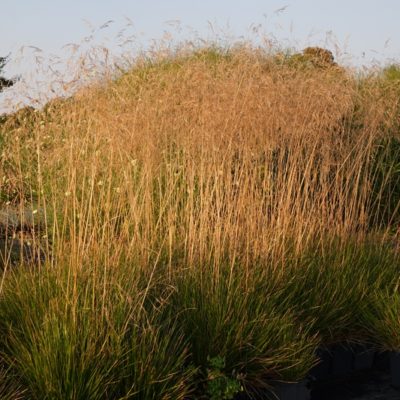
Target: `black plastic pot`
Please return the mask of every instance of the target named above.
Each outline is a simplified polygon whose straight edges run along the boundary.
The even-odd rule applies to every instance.
[[[390,362],[391,380],[392,386],[399,389],[400,387],[400,351],[395,351],[397,352],[391,352],[390,355]]]
[[[310,390],[306,381],[302,381],[297,383],[281,383],[275,387],[274,393],[277,399],[282,400],[309,400],[311,396]]]
[[[374,360],[374,363],[373,368],[379,371],[389,372],[390,370],[390,352],[386,351],[382,352],[376,352]]]
[[[332,368],[332,375],[335,377],[343,376],[348,374],[352,372],[353,368],[353,359],[354,355],[350,347],[339,344],[334,346],[333,345],[332,353],[333,351]]]
[[[359,371],[371,369],[373,366],[374,361],[375,351],[369,347],[365,345],[357,345],[353,347],[354,355],[353,367],[355,371]]]
[[[311,369],[309,373],[311,380],[316,381],[324,380],[328,379],[331,374],[332,370],[332,352],[325,348],[320,348],[316,350],[316,354],[319,360],[318,364]]]

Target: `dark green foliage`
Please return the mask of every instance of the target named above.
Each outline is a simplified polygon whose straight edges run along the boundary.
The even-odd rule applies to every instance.
[[[234,376],[229,376],[225,375],[223,371],[225,368],[225,362],[224,358],[220,357],[216,357],[214,358],[208,359],[209,363],[207,370],[207,386],[206,391],[208,396],[210,400],[229,400],[233,399],[235,395],[244,390],[239,380]]]
[[[13,85],[15,82],[14,80],[10,80],[0,76],[0,92],[5,88],[13,86]],[[8,61],[8,57],[0,57],[0,74]]]
[[[371,197],[370,226],[385,228],[391,226],[395,229],[399,226],[400,222],[400,135],[396,136],[390,136],[383,139],[377,144],[375,152],[373,156],[373,163],[371,177],[372,182]]]

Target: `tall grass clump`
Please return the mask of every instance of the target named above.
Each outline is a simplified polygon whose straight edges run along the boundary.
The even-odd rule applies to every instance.
[[[376,173],[373,161],[379,143],[390,138],[397,119],[394,93],[385,91],[373,78],[361,85],[345,71],[334,68],[307,69],[276,63],[273,58],[260,51],[243,48],[224,54],[205,50],[158,60],[143,60],[113,81],[100,86],[84,89],[69,101],[54,101],[40,111],[17,114],[1,125],[9,146],[18,146],[11,152],[3,151],[4,189],[14,199],[34,199],[49,206],[57,202],[58,214],[67,202],[73,202],[85,212],[102,214],[101,208],[110,207],[118,216],[119,232],[126,236],[137,254],[144,254],[158,242],[170,254],[179,247],[189,265],[199,259],[207,263],[212,255],[216,268],[224,252],[242,257],[246,264],[275,250],[290,237],[299,248],[326,232],[342,235],[365,230],[376,206],[384,206],[387,199],[380,195],[387,180],[392,178],[390,166],[374,180]],[[387,211],[394,214],[398,209],[393,203]],[[371,199],[371,188],[378,194]]]
[[[371,333],[359,317],[376,289],[392,284],[396,275],[399,210],[398,85],[383,74],[356,75],[334,63],[327,52],[309,50],[301,56],[282,57],[274,52],[247,45],[221,49],[216,46],[173,50],[138,59],[118,74],[78,91],[72,98],[53,100],[40,110],[26,108],[1,119],[0,127],[0,202],[21,215],[28,206],[40,219],[40,229],[6,231],[13,240],[28,240],[46,255],[34,266],[24,262],[16,271],[5,259],[0,298],[1,359],[26,398],[47,399],[179,399],[220,394],[228,398],[242,388],[250,392],[277,380],[290,381],[302,379],[315,361],[314,350],[317,345],[362,340]]]
[[[225,267],[217,277],[208,271],[187,272],[175,279],[176,291],[170,301],[173,312],[179,315],[178,321],[190,341],[190,352],[194,365],[198,367],[200,383],[209,390],[215,383],[213,364],[217,359],[223,361],[218,373],[237,382],[244,389],[261,389],[269,386],[274,381],[298,381],[303,379],[315,362],[315,352],[318,342],[316,335],[310,334],[308,327],[297,323],[290,307],[286,310],[279,310],[274,301],[277,285],[272,281],[266,281],[264,276],[252,275],[246,278],[244,271]]]
[[[2,341],[1,346],[2,358],[29,399],[102,399],[106,398],[125,399],[183,399],[190,393],[192,370],[186,362],[188,356],[185,341],[178,326],[167,319],[157,319],[157,311],[151,313],[149,307],[141,309],[146,301],[145,296],[131,278],[128,284],[111,279],[101,284],[94,282],[90,274],[85,273],[76,280],[53,269],[39,275],[28,273],[10,278],[3,290],[4,298],[0,305]],[[108,293],[103,293],[104,284]]]
[[[353,343],[370,341],[369,329],[362,321],[362,315],[370,309],[370,302],[375,296],[377,292],[383,289],[393,288],[398,279],[398,260],[389,247],[378,244],[370,239],[360,243],[349,241],[341,243],[337,239],[331,242],[326,241],[323,247],[313,245],[301,254],[287,261],[282,267],[285,271],[282,276],[277,297],[279,306],[286,309],[294,305],[295,309],[295,315],[307,326],[311,334],[317,335],[323,347],[345,342]]]

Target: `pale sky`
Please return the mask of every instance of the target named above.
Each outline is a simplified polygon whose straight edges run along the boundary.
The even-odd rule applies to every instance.
[[[62,47],[69,43],[85,43],[100,44],[117,53],[124,39],[134,38],[136,46],[146,46],[150,39],[159,39],[168,30],[177,41],[195,36],[211,39],[215,36],[226,35],[233,39],[242,37],[253,38],[252,29],[256,28],[277,41],[283,46],[291,46],[300,49],[306,46],[315,45],[327,47],[340,56],[338,61],[358,66],[380,64],[400,59],[400,22],[400,0],[209,0],[196,1],[184,0],[5,0],[1,0],[0,47],[0,57],[11,53],[11,60],[5,72],[7,77],[17,74],[25,75],[29,69],[32,77],[33,56],[41,56],[46,59],[52,53],[63,59],[71,48]],[[107,28],[99,29],[105,22],[113,20]],[[40,54],[30,45],[44,50]],[[126,30],[118,37],[122,29]]]

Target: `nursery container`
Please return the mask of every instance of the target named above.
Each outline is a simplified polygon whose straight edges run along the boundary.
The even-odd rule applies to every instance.
[[[274,391],[275,396],[280,400],[309,400],[311,395],[310,390],[306,381],[302,381],[297,383],[281,383],[277,385]]]
[[[400,351],[395,351],[397,352],[391,352],[390,355],[390,361],[391,381],[392,385],[396,388],[400,388]]]
[[[319,360],[318,364],[310,370],[309,375],[312,380],[324,380],[328,379],[331,373],[332,367],[332,353],[328,349],[324,348],[320,348],[316,350],[316,354]]]
[[[375,351],[369,347],[365,345],[355,345],[357,346],[353,347],[354,355],[353,367],[355,371],[359,371],[371,369],[373,365],[374,361]]]
[[[376,352],[374,359],[374,361],[373,368],[379,371],[383,371],[388,372],[390,369],[390,360],[391,356],[390,352],[386,351],[382,352]]]
[[[350,347],[338,344],[338,345],[333,346],[332,350],[333,354],[332,363],[332,375],[336,377],[346,375],[352,372],[353,368],[353,359],[354,355]]]

